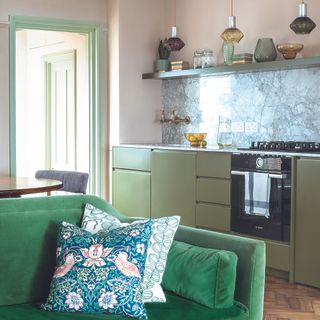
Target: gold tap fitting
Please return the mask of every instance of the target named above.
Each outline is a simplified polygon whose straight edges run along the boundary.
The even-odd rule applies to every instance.
[[[188,124],[192,121],[191,120],[189,116],[186,116],[182,118],[178,117],[175,110],[173,111],[171,117],[166,119],[164,110],[162,108],[160,118],[160,123],[172,123],[176,124],[183,123]]]

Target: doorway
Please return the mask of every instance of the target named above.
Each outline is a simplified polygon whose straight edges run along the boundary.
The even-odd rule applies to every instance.
[[[88,192],[98,195],[103,195],[105,183],[104,179],[103,126],[101,69],[101,31],[99,26],[90,26],[72,22],[12,16],[10,20],[10,168],[11,175],[20,176],[34,176],[35,172],[40,169],[74,170],[78,171],[89,172],[90,178]]]

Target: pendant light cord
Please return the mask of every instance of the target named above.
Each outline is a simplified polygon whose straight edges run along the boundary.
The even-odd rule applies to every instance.
[[[234,8],[233,4],[233,0],[231,0],[231,16],[233,16]]]
[[[173,0],[174,4],[173,9],[174,22],[174,26],[176,26],[176,17],[177,11],[176,6],[177,8],[176,1],[177,0]]]

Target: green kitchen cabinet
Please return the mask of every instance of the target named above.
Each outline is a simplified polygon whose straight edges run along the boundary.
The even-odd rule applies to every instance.
[[[320,238],[320,210],[319,206],[320,194],[320,160],[308,158],[304,158],[297,161],[296,194],[296,209],[295,232],[295,252],[294,256],[295,263],[294,278],[296,282],[318,287],[320,287],[320,256],[319,252]]]
[[[221,231],[228,232],[230,231],[231,209],[230,205],[231,179],[230,173],[231,169],[231,154],[222,152],[198,152],[197,159],[196,173],[197,177],[196,181],[196,226]]]
[[[151,185],[151,217],[156,218],[164,216],[178,215],[181,216],[181,224],[194,227],[195,225],[195,200],[196,178],[196,152],[171,151],[165,150],[153,150],[151,158],[151,170],[152,174]]]
[[[112,203],[117,210],[125,215],[139,217],[150,217],[151,199],[151,173],[150,169],[151,151],[150,149],[121,147],[113,147],[113,161],[112,184]]]

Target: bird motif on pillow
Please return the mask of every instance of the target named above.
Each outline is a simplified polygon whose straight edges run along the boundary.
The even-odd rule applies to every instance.
[[[128,261],[128,254],[124,252],[120,252],[115,260],[115,264],[117,268],[120,272],[126,276],[131,277],[136,277],[140,279],[141,279],[140,273],[136,265]]]
[[[65,263],[57,268],[56,269],[53,276],[55,278],[59,278],[65,276],[73,267],[75,263],[75,259],[73,254],[68,254],[65,259]]]

